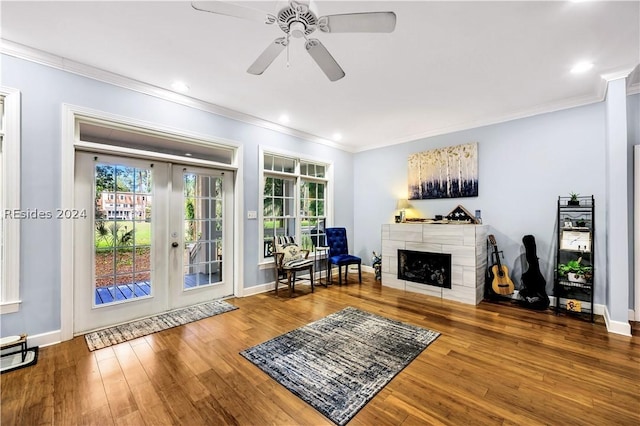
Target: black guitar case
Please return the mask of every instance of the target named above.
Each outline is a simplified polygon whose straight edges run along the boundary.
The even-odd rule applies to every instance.
[[[539,310],[544,310],[549,307],[550,301],[546,291],[546,281],[539,269],[539,263],[536,251],[536,245],[534,236],[526,234],[523,238],[523,243],[525,247],[525,251],[526,259],[529,265],[528,270],[521,275],[522,287],[519,291],[520,304],[528,308]]]

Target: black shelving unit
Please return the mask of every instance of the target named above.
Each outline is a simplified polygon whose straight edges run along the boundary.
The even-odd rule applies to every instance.
[[[569,197],[559,196],[557,210],[558,229],[557,242],[557,254],[554,285],[555,307],[556,314],[563,314],[575,316],[593,322],[594,318],[593,308],[595,265],[594,266],[595,245],[594,241],[595,229],[594,213],[595,209],[595,201],[593,196],[583,196],[573,200]],[[567,275],[561,275],[558,271],[558,265],[565,264],[570,261],[579,261],[581,265],[591,267],[590,273],[578,278]]]

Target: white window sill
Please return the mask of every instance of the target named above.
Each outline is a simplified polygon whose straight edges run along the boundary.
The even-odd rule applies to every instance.
[[[16,301],[12,302],[5,302],[0,304],[0,314],[6,314],[18,312],[20,307],[21,301]]]
[[[274,267],[274,261],[273,259],[269,259],[261,262],[259,262],[258,266],[260,270],[266,269],[270,269]]]

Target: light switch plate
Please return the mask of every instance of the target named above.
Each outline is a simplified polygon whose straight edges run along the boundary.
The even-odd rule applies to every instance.
[[[257,219],[257,211],[248,211],[247,214],[247,219]]]

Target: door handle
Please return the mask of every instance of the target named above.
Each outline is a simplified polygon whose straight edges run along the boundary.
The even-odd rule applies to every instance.
[[[177,242],[173,242],[172,245],[173,248],[177,248],[179,245],[179,243]]]

